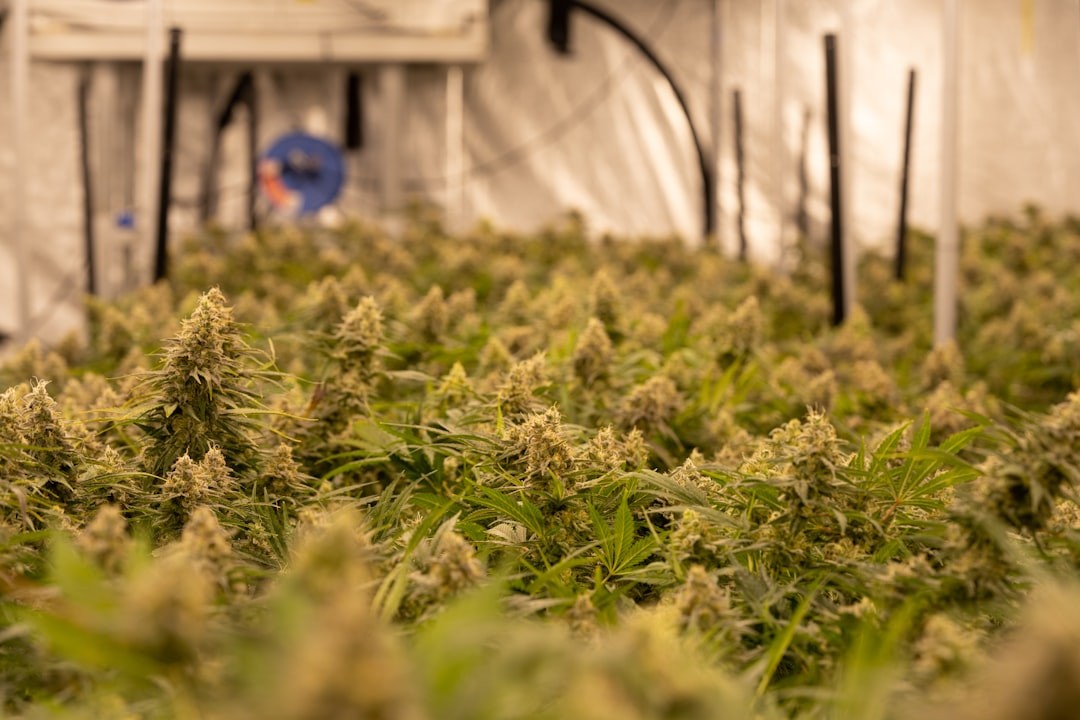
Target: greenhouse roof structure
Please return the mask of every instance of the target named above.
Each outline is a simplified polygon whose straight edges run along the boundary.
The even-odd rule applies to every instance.
[[[293,0],[186,0],[182,2],[93,0],[5,0],[9,7],[24,1],[30,13],[30,52],[35,59],[64,61],[87,60],[142,60],[146,51],[146,33],[157,3],[163,25],[183,27],[185,34],[185,60],[193,62],[361,62],[365,61],[436,62],[471,62],[483,58],[489,38],[485,0],[435,4],[410,0],[391,2],[387,0],[300,2]]]

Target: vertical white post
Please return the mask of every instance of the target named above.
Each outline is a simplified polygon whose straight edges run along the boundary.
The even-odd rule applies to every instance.
[[[145,0],[146,10],[146,29],[142,81],[142,151],[137,213],[135,214],[137,233],[143,246],[135,253],[138,258],[152,257],[152,250],[155,246],[155,236],[163,134],[163,87],[165,28],[163,6],[163,0]]]
[[[446,138],[445,173],[446,179],[445,212],[447,225],[450,230],[461,230],[464,221],[465,177],[464,117],[464,75],[462,66],[454,64],[447,67],[446,90]]]
[[[29,110],[29,0],[14,0],[10,6],[10,65],[12,132],[14,167],[11,175],[12,223],[12,237],[16,266],[16,297],[19,328],[17,336],[20,342],[27,340],[33,330],[29,327],[31,313],[29,287],[31,274],[29,250],[27,201],[28,197],[27,186],[30,181],[28,157],[27,115]]]
[[[122,285],[123,258],[116,229],[117,216],[124,203],[119,166],[124,162],[123,147],[129,136],[124,133],[120,108],[119,71],[118,64],[113,62],[94,62],[92,68],[90,132],[91,148],[91,172],[97,185],[94,202],[94,234],[96,241],[95,267],[98,271],[98,289],[101,296],[108,298],[115,297]]]
[[[722,200],[722,166],[723,152],[722,131],[724,80],[723,69],[722,20],[722,0],[714,0],[711,4],[710,63],[710,133],[712,140],[711,169],[714,180],[714,196],[712,200],[715,209],[716,227],[715,248],[720,249],[724,223]]]
[[[839,107],[840,154],[843,171],[841,176],[843,261],[842,276],[844,287],[844,316],[850,318],[857,292],[856,274],[857,260],[853,218],[852,185],[856,172],[853,148],[856,142],[852,132],[853,92],[855,71],[854,50],[856,39],[855,23],[852,7],[857,0],[845,0],[842,4],[841,37],[839,45]]]
[[[941,224],[935,254],[934,313],[934,343],[939,345],[955,338],[957,318],[957,284],[959,268],[959,238],[957,208],[958,162],[959,150],[958,116],[959,84],[958,73],[959,51],[959,13],[958,0],[944,0],[943,59],[941,163]]]
[[[114,215],[111,219],[113,233],[116,240],[115,270],[113,274],[116,279],[115,294],[135,290],[145,273],[139,271],[135,257],[141,241],[137,224],[140,203],[143,199],[138,185],[142,169],[139,165],[141,150],[134,141],[138,134],[140,93],[138,88],[141,69],[136,66],[116,63],[118,78],[118,99],[116,113],[116,131],[120,140],[116,146],[116,154],[111,160],[114,170],[118,172],[118,208],[124,213]]]
[[[380,153],[381,199],[381,213],[388,215],[398,215],[404,208],[404,186],[402,168],[402,146],[406,81],[405,66],[400,64],[388,64],[380,67],[380,91],[384,104],[385,117],[380,125],[382,132]]]
[[[777,259],[782,263],[786,255],[786,224],[785,183],[786,156],[784,112],[784,98],[786,94],[786,64],[784,59],[786,54],[786,9],[784,0],[774,0],[774,64],[773,149],[773,202],[776,213],[777,231]]]
[[[252,70],[253,81],[260,119],[257,130],[256,146],[261,148],[284,129],[296,129],[288,124],[299,122],[284,104],[283,94],[271,68],[264,66],[257,66]]]

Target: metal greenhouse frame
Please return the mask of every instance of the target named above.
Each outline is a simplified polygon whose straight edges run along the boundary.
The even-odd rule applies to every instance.
[[[446,67],[447,135],[446,172],[463,172],[463,65],[480,61],[488,53],[489,37],[487,0],[466,0],[469,11],[459,26],[431,30],[397,25],[379,7],[362,2],[317,5],[278,0],[187,0],[168,4],[163,0],[121,3],[104,0],[7,0],[7,30],[10,61],[10,103],[14,157],[12,239],[18,270],[17,299],[20,336],[29,337],[31,319],[28,280],[27,195],[25,178],[29,172],[27,149],[32,138],[26,122],[30,91],[31,62],[140,63],[142,68],[141,132],[135,213],[142,243],[152,247],[159,192],[163,131],[163,69],[169,28],[182,28],[184,62],[258,67],[317,63],[341,66],[377,63],[381,84],[389,100],[381,166],[384,207],[400,208],[404,202],[404,179],[400,170],[402,116],[406,90],[405,63],[436,63]],[[448,197],[448,206],[461,202],[459,197]]]

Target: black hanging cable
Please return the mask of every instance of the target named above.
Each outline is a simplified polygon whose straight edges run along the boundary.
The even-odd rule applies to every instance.
[[[454,182],[462,182],[467,178],[490,177],[522,161],[531,155],[554,143],[574,129],[602,104],[628,72],[631,66],[629,56],[617,67],[611,70],[588,96],[557,122],[530,139],[491,158],[478,163],[454,176],[415,177],[406,180],[407,187],[415,192],[442,187]],[[680,0],[663,3],[646,33],[655,38],[662,34],[673,18]]]
[[[573,4],[568,0],[549,0],[548,28],[547,32],[549,40],[558,52],[563,55],[570,55],[570,11]]]
[[[702,180],[703,202],[703,228],[705,237],[711,236],[715,228],[715,214],[712,170],[682,89],[671,73],[642,37],[619,19],[605,10],[583,0],[550,0],[551,16],[549,23],[549,34],[564,44],[555,46],[563,53],[569,50],[569,12],[576,9],[609,26],[634,45],[650,62],[669,84],[688,122],[698,160]],[[565,27],[556,27],[556,19],[565,20]],[[568,17],[562,18],[564,12]]]
[[[172,158],[174,153],[177,113],[177,101],[180,58],[180,47],[182,31],[175,27],[170,29],[170,48],[167,62],[165,107],[158,214],[154,277],[155,283],[167,277],[168,267],[168,222],[171,193]]]

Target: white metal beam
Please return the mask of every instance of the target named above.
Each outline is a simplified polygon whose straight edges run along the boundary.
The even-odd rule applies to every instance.
[[[30,49],[34,57],[60,61],[85,60],[142,60],[145,54],[145,28],[158,23],[155,13],[164,13],[164,25],[184,28],[185,62],[440,62],[455,63],[479,61],[487,54],[490,30],[485,2],[461,2],[438,13],[417,13],[388,0],[386,10],[377,17],[357,12],[344,4],[286,2],[268,9],[266,0],[187,0],[156,9],[148,2],[120,3],[103,0],[35,0]]]
[[[12,204],[11,235],[16,265],[18,339],[23,342],[30,337],[32,330],[29,326],[31,313],[29,292],[30,274],[27,200],[28,196],[27,187],[31,180],[29,176],[27,120],[29,109],[29,0],[12,0],[9,6],[11,14],[8,20],[11,56],[9,60],[14,168],[10,178]]]
[[[277,32],[314,33],[362,30],[370,33],[417,37],[464,34],[477,25],[485,23],[488,12],[486,0],[474,0],[433,3],[429,0],[381,0],[386,10],[375,16],[361,12],[346,2],[321,2],[298,0],[183,0],[166,4],[166,24],[184,25],[185,32],[208,29],[239,34],[264,31]],[[42,25],[45,32],[52,32],[66,25],[87,28],[142,30],[145,23],[146,4],[139,2],[120,3],[114,0],[34,0],[35,24]]]
[[[774,45],[773,74],[774,85],[773,126],[773,202],[776,214],[777,232],[776,236],[778,260],[783,263],[787,249],[785,186],[787,159],[785,137],[784,100],[786,93],[786,9],[784,0],[774,0]]]
[[[714,196],[712,200],[715,209],[716,227],[716,236],[713,241],[718,249],[722,247],[721,240],[724,234],[724,221],[722,200],[723,176],[722,168],[723,150],[722,130],[723,128],[724,88],[722,31],[722,0],[712,0],[711,6],[710,41],[710,103],[710,133],[712,140],[712,150],[711,157],[714,182]]]
[[[381,98],[384,104],[384,114],[380,125],[382,137],[379,144],[381,191],[381,213],[392,216],[398,214],[404,209],[405,200],[402,156],[406,82],[406,67],[400,64],[389,64],[379,67],[379,81]]]
[[[461,65],[451,65],[447,67],[446,86],[446,165],[445,169],[446,183],[445,212],[447,225],[450,230],[461,230],[464,223],[465,187],[464,106],[464,73]]]
[[[842,2],[841,35],[839,46],[839,107],[840,156],[843,169],[841,177],[843,266],[842,271],[844,302],[844,316],[850,319],[857,293],[856,270],[858,261],[854,230],[853,183],[855,172],[855,140],[852,124],[854,93],[856,31],[853,10],[854,0]]]
[[[223,31],[184,31],[184,63],[213,62],[337,62],[348,63],[382,61],[406,63],[438,62],[467,63],[481,60],[487,49],[487,35],[481,34],[479,25],[465,36],[382,36],[367,32],[306,34],[283,32],[230,33]],[[35,34],[31,39],[31,49],[35,58],[56,61],[92,60],[135,61],[145,55],[145,40],[141,33],[113,30],[88,32],[65,31]]]
[[[126,210],[123,194],[122,176],[125,159],[123,150],[131,137],[124,132],[122,112],[120,108],[120,71],[117,63],[93,63],[91,73],[90,127],[89,138],[91,154],[91,174],[94,180],[94,232],[96,251],[94,260],[98,278],[98,291],[103,297],[110,298],[118,295],[122,286],[123,258],[117,226],[117,218],[121,210]]]
[[[943,57],[941,164],[941,224],[935,251],[934,312],[934,343],[940,345],[954,339],[956,335],[959,261],[959,235],[957,203],[959,148],[959,78],[958,74],[959,52],[959,0],[944,0]]]
[[[142,89],[142,153],[138,187],[138,206],[136,214],[137,234],[142,244],[141,251],[147,253],[154,247],[159,186],[163,125],[163,61],[165,34],[163,0],[146,0],[146,25],[143,44]]]

